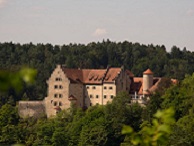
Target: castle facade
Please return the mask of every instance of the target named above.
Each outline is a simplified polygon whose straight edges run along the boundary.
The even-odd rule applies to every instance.
[[[142,77],[136,77],[128,70],[124,70],[122,67],[120,68],[107,67],[106,69],[72,69],[66,68],[58,64],[47,81],[48,88],[47,93],[47,97],[42,101],[19,101],[19,115],[22,117],[30,117],[34,116],[38,117],[42,114],[46,114],[47,118],[55,115],[61,110],[70,108],[71,104],[73,104],[77,106],[85,109],[91,106],[99,104],[100,105],[104,105],[113,100],[113,99],[119,92],[124,91],[128,93],[131,97],[133,102],[137,102],[141,104],[145,104],[147,98],[150,94],[156,90],[158,84],[161,80],[161,78],[153,78],[153,72],[149,69],[144,72]]]

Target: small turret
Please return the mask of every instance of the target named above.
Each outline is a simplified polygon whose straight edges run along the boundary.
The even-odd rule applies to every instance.
[[[153,72],[149,69],[148,69],[144,72],[143,73],[143,94],[147,94],[149,89],[153,86]]]

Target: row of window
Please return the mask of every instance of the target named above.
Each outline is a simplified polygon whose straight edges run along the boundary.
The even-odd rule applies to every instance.
[[[107,95],[104,95],[103,98],[106,99],[107,97]],[[93,95],[92,94],[88,97],[93,98]],[[114,96],[112,95],[110,95],[111,100]],[[99,95],[96,95],[96,98],[99,98]]]
[[[62,78],[55,78],[55,81],[62,81]]]
[[[54,103],[52,100],[51,103],[53,102],[54,107],[55,106],[62,106],[62,102],[60,102],[54,101]]]
[[[96,89],[96,87],[94,86],[92,86],[92,89]],[[109,89],[112,90],[114,88],[110,86]],[[107,88],[105,85],[104,87],[105,91]],[[87,86],[86,88],[89,89],[91,87]]]
[[[61,94],[54,94],[54,98],[59,98],[57,97],[61,98],[64,96]]]
[[[109,89],[112,90],[114,88],[110,86]],[[104,87],[105,91],[107,88],[105,85]]]
[[[61,85],[54,85],[54,89],[63,89],[63,86]]]

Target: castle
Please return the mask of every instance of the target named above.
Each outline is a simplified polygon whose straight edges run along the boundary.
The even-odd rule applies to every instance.
[[[161,81],[161,78],[153,78],[153,72],[149,69],[144,72],[142,77],[134,77],[132,72],[123,68],[118,68],[108,67],[105,69],[72,69],[66,68],[58,64],[57,66],[47,81],[48,88],[47,93],[47,97],[42,101],[19,101],[19,107],[18,105],[19,113],[20,117],[37,117],[42,114],[46,114],[47,118],[56,115],[60,111],[64,109],[68,109],[72,104],[82,108],[87,108],[96,104],[103,105],[107,104],[107,102],[111,102],[113,99],[119,92],[124,91],[128,92],[132,99],[132,102],[137,102],[141,104],[145,104],[147,99],[151,93],[155,91],[159,82]]]

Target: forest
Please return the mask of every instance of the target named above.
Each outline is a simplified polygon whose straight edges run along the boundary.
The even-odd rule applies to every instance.
[[[76,145],[83,146],[87,145],[102,146],[136,145],[129,140],[131,137],[122,133],[122,129],[124,125],[130,125],[137,134],[144,136],[143,125],[153,125],[152,121],[157,110],[164,110],[173,107],[174,113],[174,123],[170,125],[170,132],[168,137],[163,144],[158,143],[158,145],[189,146],[194,145],[194,92],[194,53],[185,49],[181,49],[175,46],[172,47],[170,52],[167,52],[165,46],[153,45],[145,45],[137,43],[133,43],[125,41],[116,43],[107,40],[100,42],[93,42],[86,45],[82,44],[71,44],[62,46],[47,44],[15,44],[11,42],[7,43],[0,43],[0,69],[13,73],[17,73],[21,68],[28,67],[36,69],[37,73],[34,84],[30,86],[25,85],[18,91],[13,88],[0,92],[0,143],[5,144],[21,143],[28,146],[45,145],[51,145],[56,146],[61,145],[74,146]],[[17,113],[17,102],[20,100],[42,100],[46,96],[47,88],[46,81],[58,63],[70,68],[105,68],[108,66],[118,67],[123,66],[127,69],[131,70],[135,76],[142,76],[143,71],[149,68],[154,72],[154,76],[179,79],[179,83],[152,95],[148,104],[145,108],[135,104],[130,104],[129,96],[125,93],[121,93],[110,103],[105,106],[94,106],[84,111],[75,107],[73,107],[58,114],[57,117],[48,119],[44,117],[37,119],[30,118],[20,119]]]

